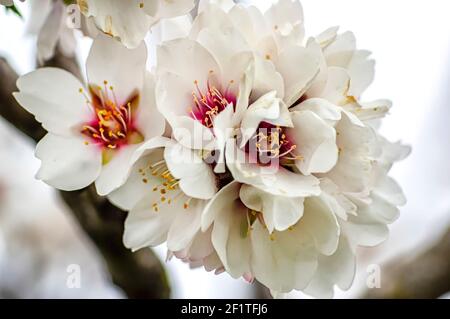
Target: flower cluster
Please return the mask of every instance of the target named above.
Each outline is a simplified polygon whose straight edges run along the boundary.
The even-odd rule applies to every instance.
[[[302,5],[296,0],[280,0],[264,13],[252,6],[235,5],[232,1],[200,1],[196,18],[176,36],[173,29],[168,31],[170,40],[163,41],[156,51],[156,65],[152,72],[146,70],[147,48],[142,40],[152,24],[163,18],[175,17],[188,12],[194,6],[194,1],[119,1],[87,0],[78,2],[83,12],[94,19],[102,33],[95,39],[86,64],[87,86],[67,72],[52,68],[39,69],[20,78],[15,96],[19,103],[39,120],[48,133],[37,145],[36,156],[43,162],[36,177],[57,188],[68,191],[83,188],[94,182],[98,193],[129,213],[125,224],[124,245],[134,250],[167,243],[169,258],[175,257],[217,273],[225,271],[235,278],[256,279],[276,294],[299,290],[315,296],[331,297],[336,284],[341,290],[350,288],[355,272],[355,250],[357,246],[374,246],[385,240],[388,234],[388,224],[394,222],[405,199],[399,185],[387,175],[393,163],[408,156],[409,148],[398,143],[390,143],[378,133],[377,124],[389,111],[391,104],[386,100],[363,102],[360,97],[374,79],[374,63],[368,51],[357,49],[354,34],[331,28],[314,37],[305,38]]]

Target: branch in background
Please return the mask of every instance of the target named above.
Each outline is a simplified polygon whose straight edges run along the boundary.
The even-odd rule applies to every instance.
[[[103,257],[105,261],[114,283],[122,289],[129,298],[168,298],[170,294],[170,289],[164,268],[159,260],[152,250],[148,249],[133,253],[124,247],[122,240],[124,220],[126,216],[125,212],[110,204],[108,200],[97,195],[92,186],[82,190],[73,192],[60,192],[61,196],[85,232],[93,242]],[[0,115],[23,133],[36,142],[40,140],[46,133],[32,115],[19,106],[11,94],[17,90],[16,83],[18,76],[5,59],[0,58]],[[67,58],[58,53],[47,65],[59,67],[70,71],[80,78],[80,72],[77,64],[74,59]]]
[[[437,298],[450,291],[450,228],[440,240],[423,252],[419,254],[409,254],[393,260],[382,267],[383,271],[382,275],[381,288],[369,290],[362,298],[368,298],[372,299],[376,298],[407,299],[432,299]]]

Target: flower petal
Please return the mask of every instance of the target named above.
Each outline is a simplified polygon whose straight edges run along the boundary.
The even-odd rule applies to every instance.
[[[59,38],[61,32],[64,25],[64,17],[65,7],[63,3],[59,2],[55,2],[52,6],[51,12],[50,12],[40,30],[37,41],[38,59],[41,63],[53,57]]]
[[[272,195],[254,187],[243,184],[240,190],[240,198],[247,207],[257,212],[262,212],[267,228],[270,234],[275,230],[280,231],[284,231],[298,222],[303,214],[303,204],[304,198],[300,197],[296,197],[292,198]]]
[[[147,72],[144,80],[144,84],[142,94],[142,98],[136,111],[135,118],[136,123],[135,124],[140,132],[144,135],[146,139],[150,139],[157,136],[161,136],[164,132],[165,128],[165,120],[163,116],[159,111],[156,106],[155,91],[155,81],[154,77],[151,73]]]
[[[130,175],[131,169],[134,163],[133,159],[133,155],[136,151],[139,148],[140,144],[136,144],[134,145],[128,145],[124,147],[118,149],[115,153],[110,162],[103,166],[101,173],[97,180],[95,182],[97,193],[101,196],[105,196],[107,195],[121,186],[125,183],[129,175]]]
[[[225,191],[217,194],[211,201],[212,203],[208,204],[209,209],[215,208],[219,208],[214,223],[212,234],[212,241],[215,249],[228,273],[234,278],[241,277],[246,273],[250,272],[250,241],[248,236],[246,236],[247,226],[247,208],[237,199],[239,184],[234,184]]]
[[[134,49],[128,49],[113,39],[109,36],[101,34],[94,41],[87,59],[86,66],[89,85],[98,86],[103,89],[107,80],[107,89],[112,85],[116,97],[119,103],[126,103],[131,98],[142,91],[145,75],[145,69],[147,58],[147,50],[144,41]]]
[[[143,0],[131,0],[127,1],[119,0],[83,0],[84,5],[80,5],[83,12],[87,17],[93,17],[97,27],[105,33],[113,36],[119,38],[122,43],[127,47],[132,48],[138,47],[143,39],[144,39],[150,28],[158,19],[148,16],[140,6]],[[146,7],[149,8],[149,3]]]
[[[336,250],[338,246],[340,233],[340,228],[337,219],[328,205],[321,199],[317,197],[310,197],[304,200],[304,215],[300,220],[298,225],[294,226],[300,228],[304,231],[310,233],[314,239],[317,249],[323,254],[328,256],[333,254]]]
[[[317,251],[314,246],[314,242],[310,234],[299,228],[295,227],[291,230],[270,234],[259,221],[255,221],[250,235],[252,240],[252,268],[253,274],[257,280],[272,290],[283,292],[289,292],[294,289],[300,290],[306,287],[310,281],[317,267]]]
[[[215,176],[210,165],[204,162],[202,158],[197,153],[191,149],[186,148],[179,144],[165,147],[164,156],[167,166],[173,177],[180,180],[180,188],[187,196],[199,199],[211,199],[217,191]]]
[[[155,200],[159,200],[159,194],[154,192],[149,194],[149,197],[144,197],[129,213],[125,223],[125,228],[123,237],[124,245],[134,251],[151,246],[156,246],[163,243],[167,238],[168,233],[173,221],[178,213],[177,209],[183,209],[182,207],[178,207],[166,205],[162,205],[157,212],[153,208],[152,196],[154,196]]]
[[[313,47],[289,46],[279,54],[275,62],[278,72],[283,76],[285,87],[285,95],[284,100],[288,106],[292,106],[306,91],[316,76],[319,72],[319,62],[320,56]]]
[[[189,13],[190,10],[194,8],[195,4],[195,0],[179,0],[175,1],[159,0],[158,1],[152,0],[145,0],[144,3],[145,3],[143,8],[146,13],[153,16],[154,9],[148,11],[148,5],[157,2],[160,4],[157,8],[157,17],[162,18],[170,18],[183,15]]]
[[[37,144],[36,151],[36,157],[41,160],[41,166],[35,178],[42,180],[53,187],[66,191],[71,191],[81,189],[89,185],[99,176],[101,169],[101,151],[94,145],[86,145],[82,137],[76,137],[66,138],[49,133]]]
[[[168,234],[167,243],[168,249],[172,251],[180,251],[184,249],[189,246],[200,229],[201,223],[201,218],[202,212],[206,201],[196,200],[190,200],[189,207],[183,209],[177,214],[175,219],[170,227]]]
[[[297,148],[293,151],[303,157],[299,160],[296,160],[296,165],[303,175],[308,175],[315,173],[325,173],[331,170],[335,165],[338,159],[338,148],[336,144],[336,130],[314,113],[310,111],[296,111],[291,113],[292,121],[294,124],[294,128],[286,130],[286,134],[294,142]]]
[[[335,253],[330,256],[320,256],[317,270],[312,280],[304,292],[318,298],[332,298],[334,293],[334,287],[335,283],[339,288],[345,290],[349,289],[355,276],[356,268],[356,259],[354,254],[347,239],[342,236],[339,241],[339,245]]]
[[[159,179],[150,178],[153,176],[143,175],[145,173],[144,168],[146,168],[153,164],[163,160],[163,148],[157,149],[150,149],[134,164],[126,183],[109,194],[108,195],[108,199],[114,204],[124,210],[130,210],[146,195],[151,192],[154,187],[160,184]]]
[[[42,68],[20,77],[17,82],[17,86],[20,92],[15,92],[14,96],[21,106],[34,115],[46,130],[55,134],[66,136],[73,136],[75,132],[78,134],[82,124],[92,120],[93,115],[89,107],[86,103],[86,98],[79,91],[83,86],[73,75],[66,71],[54,68]]]

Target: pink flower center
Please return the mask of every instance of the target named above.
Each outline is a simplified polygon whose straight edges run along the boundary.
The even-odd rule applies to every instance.
[[[86,141],[86,145],[90,142],[100,146],[104,149],[110,150],[114,150],[123,145],[130,144],[135,144],[143,141],[143,136],[135,127],[133,123],[134,118],[133,111],[137,106],[139,96],[137,95],[124,103],[119,103],[116,97],[112,85],[108,89],[106,80],[104,88],[98,87],[90,87],[91,100],[87,99],[87,102],[94,113],[94,118],[90,122],[83,125],[81,133],[89,138],[90,141]],[[82,88],[79,92],[83,93]]]
[[[198,81],[194,81],[195,89],[192,93],[193,103],[189,110],[191,117],[199,121],[206,127],[211,128],[213,127],[214,117],[224,110],[230,104],[234,107],[236,103],[236,97],[230,90],[230,85],[235,82],[231,81],[227,88],[223,91],[211,85],[208,79],[206,92],[202,92],[198,85]]]

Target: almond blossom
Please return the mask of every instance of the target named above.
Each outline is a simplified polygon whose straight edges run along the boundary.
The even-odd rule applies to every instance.
[[[50,68],[40,69],[19,78],[16,98],[49,132],[37,145],[36,156],[43,162],[36,177],[59,189],[76,190],[95,182],[98,193],[129,213],[125,222],[124,245],[133,250],[167,243],[168,255],[217,273],[225,271],[233,277],[259,281],[270,289],[274,296],[297,289],[317,297],[332,297],[335,285],[344,290],[352,285],[356,267],[357,246],[376,246],[389,235],[388,225],[397,219],[405,198],[400,187],[388,174],[393,164],[409,155],[409,147],[387,141],[378,130],[378,124],[392,106],[388,100],[363,101],[363,94],[374,79],[374,63],[368,51],[358,49],[353,32],[338,33],[338,28],[330,28],[315,37],[306,38],[302,5],[296,0],[279,0],[264,13],[252,6],[235,5],[231,0],[199,1],[199,15],[191,22],[178,21],[161,31],[153,73],[146,72],[147,48],[142,40],[152,25],[160,19],[183,15],[193,8],[194,1],[151,1],[87,0],[78,2],[85,16],[93,18],[103,33],[95,39],[87,61],[87,88],[66,71]]]
[[[131,160],[133,164],[130,175],[126,183],[108,196],[113,203],[122,208],[129,211],[125,224],[124,243],[126,247],[136,250],[150,246],[156,246],[166,241],[169,252],[168,258],[175,256],[188,262],[197,262],[213,269],[222,268],[210,239],[210,232],[201,232],[201,217],[204,207],[217,191],[216,179],[210,166],[204,162],[193,150],[184,147],[173,140],[163,137],[158,137],[145,142],[133,155]]]
[[[145,141],[163,133],[164,129],[164,120],[156,110],[152,88],[154,84],[153,77],[145,71],[147,52],[144,44],[133,50],[127,49],[108,36],[101,35],[95,39],[87,60],[87,72],[88,84],[86,88],[72,75],[64,70],[53,68],[42,68],[20,77],[17,83],[19,91],[13,95],[21,105],[36,117],[49,133],[37,144],[36,155],[42,163],[36,177],[59,189],[66,190],[76,190],[87,186],[95,181],[97,190],[100,195],[106,195],[124,183],[131,167],[130,156]],[[153,125],[147,125],[150,120]]]
[[[158,49],[157,62],[156,99],[158,108],[172,127],[172,136],[183,146],[198,151],[202,159],[213,166],[220,190],[209,201],[202,214],[202,231],[211,231],[212,243],[225,269],[231,276],[259,280],[275,293],[301,290],[316,296],[332,296],[335,284],[344,289],[350,288],[355,271],[355,250],[358,245],[374,246],[386,239],[388,225],[398,217],[398,206],[405,203],[400,187],[386,175],[393,163],[407,156],[409,149],[400,145],[391,144],[379,136],[372,122],[386,113],[390,105],[389,101],[361,102],[360,97],[373,79],[373,62],[366,51],[357,50],[353,35],[348,32],[338,36],[336,28],[329,29],[316,38],[304,39],[302,10],[299,1],[281,0],[263,14],[253,7],[234,5],[227,1],[201,2],[200,13],[194,21],[188,38],[175,40],[164,44]]]
[[[119,0],[78,0],[78,5],[85,16],[93,18],[98,28],[104,32],[115,37],[119,38],[124,45],[130,48],[137,47],[144,38],[152,26],[161,19],[166,18],[171,18],[187,14],[194,6],[194,0],[175,0],[171,1],[161,0],[131,0],[127,1]]]

